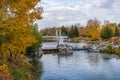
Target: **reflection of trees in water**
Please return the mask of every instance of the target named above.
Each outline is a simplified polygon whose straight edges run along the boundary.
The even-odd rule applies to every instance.
[[[101,52],[102,59],[103,61],[107,61],[111,59],[112,57],[112,55],[104,53],[103,55]]]
[[[36,77],[36,80],[39,80],[41,78],[43,67],[43,63],[38,59],[34,58],[31,62],[31,63],[33,67],[33,72],[36,74],[32,74]]]
[[[69,58],[73,56],[73,54],[69,54],[71,55],[57,55],[57,60],[59,67],[61,63],[61,60],[64,58],[67,60],[71,59]]]
[[[107,54],[97,53],[89,53],[88,58],[88,63],[89,61],[90,65],[95,66],[99,66],[100,61],[101,62],[105,62],[104,63],[112,58],[111,57],[111,56]]]
[[[101,57],[95,54],[96,55],[90,55],[92,54],[88,55],[88,62],[91,64],[89,65],[96,66],[99,64],[101,58],[99,58]]]
[[[84,53],[79,53],[81,54],[77,53],[78,54],[74,53],[71,55],[57,55],[57,62],[59,66],[60,66],[60,65],[63,60],[63,59],[67,61],[69,60],[70,62],[70,59],[73,63],[77,63],[81,61],[79,60],[86,59],[88,63],[92,66],[99,66],[101,62],[102,63],[108,62],[108,60],[109,60],[113,57],[111,55],[107,54],[103,53],[105,54],[99,53],[86,53],[82,52]]]

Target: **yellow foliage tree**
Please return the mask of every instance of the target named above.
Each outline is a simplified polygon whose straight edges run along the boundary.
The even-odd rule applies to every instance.
[[[91,37],[92,40],[98,39],[100,36],[100,22],[96,19],[90,19],[87,24],[86,29],[85,31],[87,36]]]
[[[91,33],[92,35],[92,40],[97,40],[100,36],[100,29],[98,28],[96,29]]]
[[[8,66],[4,64],[5,65],[0,66],[0,80],[12,80],[10,76],[10,72]]]
[[[32,33],[31,26],[36,19],[41,19],[42,17],[41,18],[42,8],[40,7],[36,7],[37,3],[41,0],[0,0],[0,63],[5,63],[3,62],[4,60],[2,59],[5,59],[5,61],[13,61],[16,57],[20,57],[25,53],[26,47],[28,47],[32,45],[32,44],[36,42],[36,40]]]

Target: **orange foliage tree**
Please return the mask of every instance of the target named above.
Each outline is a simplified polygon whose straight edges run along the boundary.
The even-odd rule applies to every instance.
[[[90,21],[89,19],[86,27],[86,31],[85,29],[86,33],[86,35],[90,37],[91,37],[92,40],[95,40],[99,38],[100,36],[100,22],[96,19],[90,19]]]
[[[14,69],[13,65],[16,65],[17,69],[20,69],[20,71],[24,71],[23,75],[28,74],[28,77],[31,72],[29,72],[30,68],[28,71],[25,66],[26,65],[28,65],[24,62],[28,60],[27,59],[24,55],[26,51],[26,48],[37,42],[36,38],[35,37],[32,32],[32,27],[31,27],[36,19],[41,19],[42,8],[36,6],[39,1],[40,3],[40,0],[0,0],[0,80],[15,80],[17,79],[11,79],[11,74],[12,76],[12,78],[14,77],[12,74],[13,73],[15,72]],[[23,67],[25,68],[21,69],[21,66],[19,66],[20,64],[25,64]],[[31,80],[29,79],[23,79],[26,80]],[[26,71],[25,71],[23,70],[27,70]],[[17,75],[19,75],[18,73]]]
[[[10,72],[8,66],[4,64],[5,65],[0,66],[0,80],[12,80],[10,76]]]
[[[13,61],[16,57],[20,57],[25,53],[26,47],[28,47],[32,45],[32,44],[36,42],[36,40],[32,33],[32,30],[31,25],[33,25],[34,21],[37,19],[41,19],[42,8],[36,6],[37,4],[40,0],[0,0],[0,63],[4,63],[3,61],[3,59],[5,59],[4,61]]]

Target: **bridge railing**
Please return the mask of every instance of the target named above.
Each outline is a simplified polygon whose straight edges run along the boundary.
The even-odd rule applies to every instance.
[[[68,38],[68,36],[42,36],[42,38],[59,38],[57,37],[64,38]]]

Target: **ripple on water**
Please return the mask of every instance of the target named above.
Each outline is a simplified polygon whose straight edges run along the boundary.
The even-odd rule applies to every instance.
[[[98,53],[90,53],[83,51],[76,51],[72,54],[74,55],[68,56],[59,56],[50,54],[46,55],[45,55],[40,59],[43,63],[43,73],[41,79],[42,80],[120,80],[120,59],[113,58],[111,55]]]

